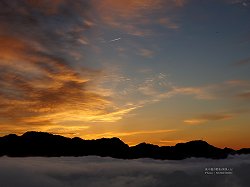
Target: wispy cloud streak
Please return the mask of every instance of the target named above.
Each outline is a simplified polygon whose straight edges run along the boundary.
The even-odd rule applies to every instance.
[[[36,127],[44,125],[49,125],[65,121],[115,121],[122,118],[124,114],[132,110],[132,108],[115,108],[110,100],[110,98],[101,92],[98,92],[97,83],[103,76],[102,70],[94,70],[88,67],[84,57],[84,52],[82,47],[88,44],[86,31],[92,30],[93,24],[89,15],[90,6],[89,2],[80,0],[72,1],[67,0],[47,1],[32,1],[28,0],[20,1],[16,0],[10,1],[4,0],[0,2],[0,22],[1,26],[0,31],[0,103],[1,127],[5,124],[22,127],[26,125],[30,128]]]

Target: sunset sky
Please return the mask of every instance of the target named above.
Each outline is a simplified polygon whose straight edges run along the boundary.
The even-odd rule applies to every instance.
[[[93,139],[105,137],[118,137],[131,146],[143,142],[161,145],[174,145],[179,142],[202,139],[216,146],[238,148],[250,146],[250,0],[73,0],[0,0],[0,136],[12,133],[21,134],[27,131],[44,131],[70,137],[78,136],[84,139]]]

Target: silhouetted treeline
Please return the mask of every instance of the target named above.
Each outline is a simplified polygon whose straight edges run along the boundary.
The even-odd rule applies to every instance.
[[[130,159],[141,158],[166,159],[177,160],[193,157],[200,157],[217,159],[226,158],[230,154],[249,154],[250,150],[248,147],[237,151],[229,148],[221,149],[208,144],[207,142],[200,140],[191,141],[186,143],[179,143],[174,146],[160,146],[144,143],[139,144],[135,146],[130,147],[118,138],[105,138],[94,140],[84,140],[77,137],[73,138],[69,138],[44,132],[25,132],[21,137],[14,134],[11,134],[0,138],[0,156],[11,156],[15,157],[38,156],[54,157],[61,156],[86,156],[88,155],[105,156],[116,158]]]

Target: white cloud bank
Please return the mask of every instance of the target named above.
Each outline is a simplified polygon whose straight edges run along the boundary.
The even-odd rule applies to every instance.
[[[128,160],[121,160],[109,158],[92,157],[72,157],[50,158],[33,157],[29,158],[18,158],[0,157],[0,186],[3,187],[126,187],[202,187],[247,187],[250,183],[249,172],[250,174],[250,156],[242,155],[233,157],[223,160],[198,159],[194,158],[179,161],[164,161],[148,159]],[[204,175],[204,169],[211,167],[233,168],[233,174],[229,175]]]

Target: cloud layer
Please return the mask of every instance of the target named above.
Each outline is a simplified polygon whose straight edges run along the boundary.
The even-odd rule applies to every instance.
[[[15,186],[36,187],[44,186],[49,187],[76,187],[80,186],[97,187],[101,186],[120,187],[164,187],[168,187],[172,186],[179,187],[187,186],[192,187],[199,187],[201,186],[208,187],[212,186],[217,187],[247,187],[250,181],[248,176],[250,168],[249,156],[243,155],[233,157],[223,160],[193,159],[188,159],[180,161],[158,161],[149,159],[127,160],[119,160],[110,158],[90,157],[80,157],[74,158],[70,157],[54,158],[12,158],[4,157],[0,158],[0,186],[17,187]],[[205,168],[215,168],[232,168],[234,173],[227,175],[218,174],[216,175],[205,175]]]
[[[89,11],[91,10],[89,1],[77,0],[73,2],[68,0],[44,1],[36,1],[26,0],[22,1],[16,0],[10,1],[4,0],[0,2],[0,22],[1,26],[0,31],[0,84],[1,88],[0,93],[0,124],[7,132],[16,125],[15,129],[23,127],[30,123],[26,129],[37,128],[42,125],[49,125],[67,121],[111,121],[117,119],[128,111],[114,108],[109,98],[101,92],[97,91],[97,82],[102,76],[102,70],[94,70],[89,67],[85,60],[85,46],[88,45],[86,34],[92,27],[93,23],[90,18]]]
[[[96,8],[97,20],[103,24],[112,28],[117,29],[127,34],[137,36],[146,36],[152,34],[152,30],[147,26],[153,26],[156,24],[161,25],[169,29],[178,29],[179,27],[175,20],[174,21],[174,16],[175,10],[181,8],[186,2],[186,0],[166,0],[168,1],[160,0],[142,0],[138,1],[128,0],[121,0],[117,1],[113,0],[102,0],[104,1],[93,0],[92,3]],[[157,13],[157,18],[151,18],[152,13]],[[166,15],[167,12],[170,15]]]

